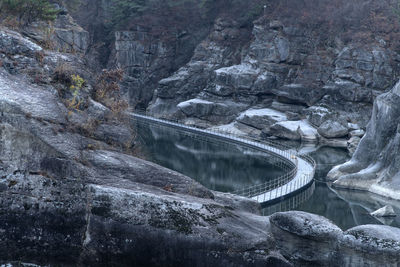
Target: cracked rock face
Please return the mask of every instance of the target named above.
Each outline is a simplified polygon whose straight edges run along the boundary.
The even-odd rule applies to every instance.
[[[370,12],[381,12],[389,24],[385,26],[372,23],[377,27],[394,27],[392,31],[376,33],[376,40],[363,40],[361,36],[368,36],[377,29],[369,28],[357,33],[351,30],[344,32],[342,23],[331,17],[330,3],[326,2],[320,5],[315,5],[310,1],[299,2],[289,1],[282,4],[272,1],[261,17],[253,21],[252,38],[243,41],[236,49],[241,52],[240,63],[215,60],[224,51],[230,51],[234,49],[214,39],[221,40],[225,33],[235,28],[234,18],[230,24],[217,20],[208,38],[198,45],[191,60],[172,75],[159,81],[158,86],[148,110],[152,114],[163,117],[186,120],[193,118],[202,120],[203,124],[224,125],[237,122],[242,122],[241,109],[236,109],[236,114],[227,118],[216,117],[211,113],[203,113],[210,105],[206,102],[219,103],[229,101],[246,105],[248,110],[269,108],[290,113],[293,120],[300,121],[306,117],[315,128],[319,127],[317,136],[310,139],[315,141],[321,138],[347,138],[349,130],[348,123],[358,124],[361,128],[365,128],[370,116],[375,97],[389,89],[396,82],[396,76],[399,71],[398,64],[399,54],[384,40],[389,39],[395,44],[394,31],[397,26],[393,26],[390,6],[387,2],[363,4],[359,2],[343,7],[341,1],[335,0],[338,8],[334,8],[337,18],[345,16],[361,29],[368,19],[364,15]],[[296,140],[300,139],[299,134],[286,134],[284,128],[262,131],[266,134]],[[182,113],[178,106],[192,99],[203,100],[196,105],[196,111]],[[308,15],[307,22],[300,24],[292,19],[296,13]],[[352,5],[358,12],[347,12]],[[311,21],[320,26],[313,28]],[[349,40],[347,34],[356,37]]]
[[[375,100],[373,113],[365,135],[361,140],[351,160],[332,169],[327,176],[334,182],[333,186],[366,190],[374,193],[381,194],[396,199],[400,199],[400,191],[398,155],[399,141],[399,117],[400,111],[398,103],[400,103],[400,85],[399,83],[390,91],[381,95]]]

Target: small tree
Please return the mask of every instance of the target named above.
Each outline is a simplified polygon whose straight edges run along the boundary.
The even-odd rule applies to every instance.
[[[20,25],[25,26],[31,23],[36,20],[51,21],[55,20],[58,12],[52,5],[48,0],[0,0],[0,11],[3,16],[11,17],[15,17]]]

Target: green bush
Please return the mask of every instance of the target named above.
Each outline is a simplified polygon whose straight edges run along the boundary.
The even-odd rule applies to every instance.
[[[34,21],[39,20],[50,21],[55,20],[58,12],[52,5],[48,0],[0,0],[0,12],[3,18],[5,16],[9,18],[12,17],[16,18],[17,22],[22,26],[30,24]]]

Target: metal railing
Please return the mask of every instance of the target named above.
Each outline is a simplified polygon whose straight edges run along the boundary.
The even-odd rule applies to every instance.
[[[231,193],[254,199],[260,202],[266,202],[277,199],[297,191],[312,181],[314,176],[316,164],[312,157],[304,154],[298,154],[296,150],[280,143],[275,142],[271,140],[265,140],[261,141],[250,138],[241,137],[231,131],[216,129],[206,129],[195,126],[190,126],[183,124],[177,120],[169,120],[156,118],[144,113],[136,113],[132,113],[133,117],[146,121],[150,121],[161,124],[174,127],[198,134],[202,134],[221,139],[230,143],[234,143],[274,155],[285,161],[289,171],[278,177],[261,184],[250,186]],[[304,170],[298,170],[299,158],[311,167],[311,171],[304,172]]]
[[[303,191],[299,193],[289,197],[282,201],[280,201],[274,204],[270,204],[265,207],[263,207],[261,211],[262,215],[267,216],[268,216],[276,212],[282,212],[295,209],[296,208],[303,203],[309,199],[314,192],[315,190],[315,183],[313,182],[309,187]]]
[[[255,196],[263,194],[281,186],[287,183],[291,180],[296,176],[298,170],[298,166],[296,165],[292,170],[274,179],[273,179],[261,184],[251,186],[243,189],[237,190],[232,192],[232,194],[234,194],[246,197],[251,198]]]

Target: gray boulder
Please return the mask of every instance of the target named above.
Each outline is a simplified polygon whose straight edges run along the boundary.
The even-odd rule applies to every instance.
[[[44,50],[39,46],[33,42],[26,38],[23,38],[18,32],[11,31],[4,29],[0,29],[0,52],[8,54],[6,55],[11,55],[22,54],[27,55],[33,57],[39,52]]]
[[[327,120],[320,125],[317,130],[320,135],[327,138],[336,138],[343,137],[348,135],[348,128],[344,126],[340,123],[336,121],[328,120]]]
[[[275,239],[280,252],[296,266],[397,266],[400,261],[400,229],[382,225],[366,225],[354,227],[344,232],[339,228],[323,217],[298,211],[291,211],[289,212],[281,212],[273,214],[270,218],[271,228],[271,232]]]
[[[35,22],[30,25],[24,30],[24,34],[28,36],[34,40],[50,49],[62,52],[71,53],[86,53],[89,47],[90,41],[89,32],[85,30],[75,22],[73,18],[68,14],[62,14],[60,13],[52,25],[50,25],[46,22]]]
[[[55,46],[53,49],[65,52],[74,52],[85,53],[89,47],[90,39],[89,33],[77,24],[70,15],[59,15],[55,23],[54,34],[53,38]]]
[[[325,218],[320,216],[310,214],[298,211],[280,212],[274,214],[270,217],[271,227],[271,231],[277,243],[278,247],[284,256],[289,258],[301,266],[306,263],[314,265],[330,265],[336,256],[338,243],[342,235],[342,230]]]
[[[323,90],[319,91],[315,91],[302,84],[292,83],[294,84],[288,84],[273,90],[271,91],[277,96],[286,99],[295,103],[306,104],[311,106],[312,105],[318,101],[323,95]]]
[[[305,120],[301,120],[297,121],[283,121],[275,123],[271,127],[263,129],[263,133],[268,135],[272,135],[291,140],[302,140],[312,142],[318,142],[318,133],[316,129],[312,126]]]
[[[333,117],[333,111],[323,106],[312,106],[306,110],[307,118],[309,122],[317,127],[321,126],[322,123],[329,119]]]
[[[341,242],[339,252],[341,256],[342,264],[345,266],[397,266],[400,261],[400,231],[398,228],[381,225],[364,225],[352,228],[346,231],[344,237]]]

